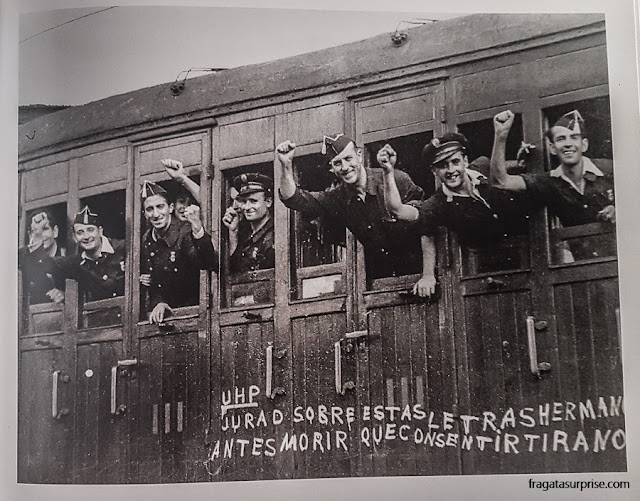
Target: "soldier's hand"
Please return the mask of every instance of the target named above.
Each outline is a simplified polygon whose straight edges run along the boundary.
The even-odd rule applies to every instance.
[[[287,140],[287,141],[280,143],[276,148],[276,156],[279,161],[283,166],[290,167],[294,156],[295,147],[295,143]]]
[[[382,167],[385,172],[389,173],[394,169],[397,159],[397,154],[393,148],[387,143],[378,151],[377,156],[377,160],[378,164]]]
[[[496,114],[493,121],[494,123],[494,129],[497,136],[502,138],[506,138],[514,122],[515,114],[509,110],[507,110]]]
[[[234,232],[238,230],[239,223],[240,217],[238,213],[234,207],[228,207],[222,219],[223,223],[228,229],[230,232]]]
[[[65,294],[62,290],[55,288],[53,288],[46,293],[47,296],[52,299],[53,302],[57,304],[61,304],[64,302],[65,298]]]
[[[151,275],[149,274],[141,274],[139,278],[140,283],[144,286],[148,287],[151,286]]]
[[[184,170],[183,163],[179,161],[171,159],[162,159],[161,162],[169,176],[173,179],[180,179],[186,177],[185,171]]]
[[[616,219],[615,207],[616,206],[612,205],[607,206],[598,213],[598,219],[609,222],[615,225]]]
[[[187,221],[191,224],[193,233],[198,233],[202,228],[202,223],[200,217],[200,207],[192,204],[183,211]]]
[[[158,324],[160,323],[173,312],[169,305],[166,303],[158,303],[153,309],[149,316],[150,323],[154,324]]]
[[[432,275],[428,276],[422,276],[418,282],[414,285],[413,290],[413,294],[422,297],[429,297],[435,293],[436,285],[436,281],[435,276]]]

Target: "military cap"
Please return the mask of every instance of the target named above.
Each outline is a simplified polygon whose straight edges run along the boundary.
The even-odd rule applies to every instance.
[[[353,142],[355,146],[355,141],[349,137],[342,134],[338,134],[333,137],[328,136],[324,136],[322,150],[322,154],[329,157],[329,160],[341,153],[348,145],[349,143]]]
[[[81,224],[90,225],[101,226],[98,215],[94,213],[93,214],[87,205],[82,210],[75,215],[73,223],[76,224]]]
[[[448,158],[459,151],[468,154],[468,140],[461,134],[453,132],[448,132],[439,138],[434,138],[422,149],[422,158],[424,162],[431,166],[440,162]]]
[[[557,126],[566,128],[574,132],[578,132],[584,135],[585,131],[584,124],[584,120],[580,114],[577,110],[573,110],[573,111],[566,113],[555,122],[552,128]]]
[[[273,188],[273,181],[270,177],[257,173],[245,173],[247,174],[242,174],[235,177],[232,182],[233,187],[237,190],[239,196],[245,195],[258,192],[264,192],[271,195]]]
[[[159,185],[155,183],[145,180],[141,191],[141,195],[142,201],[152,196],[156,195],[160,195],[166,198],[167,196],[167,191],[165,190]]]

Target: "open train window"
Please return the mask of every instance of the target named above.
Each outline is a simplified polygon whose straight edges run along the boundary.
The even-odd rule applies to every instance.
[[[367,289],[375,290],[398,286],[405,282],[398,277],[422,273],[422,253],[419,234],[406,231],[404,224],[396,221],[389,213],[383,216],[386,221],[386,237],[387,242],[381,252],[372,252],[365,249],[365,257],[367,281]],[[367,143],[364,149],[365,165],[375,169],[379,168],[376,158],[378,151],[387,143],[396,151],[397,155],[396,169],[407,174],[415,184],[422,188],[425,199],[435,192],[434,177],[430,169],[426,168],[421,161],[421,153],[424,146],[432,139],[433,135],[432,131],[426,131]],[[405,198],[405,193],[401,193],[401,197]]]
[[[494,242],[476,246],[462,246],[462,268],[463,276],[473,276],[500,271],[512,271],[526,269],[530,266],[529,237],[529,229],[528,218],[524,214],[528,212],[527,208],[523,207],[523,217],[516,233]],[[469,168],[476,170],[489,178],[490,160],[493,146],[494,136],[493,118],[458,124],[458,131],[466,137],[469,143],[469,150],[468,159],[470,163]],[[506,150],[506,157],[507,171],[511,174],[521,174],[526,172],[527,167],[523,160],[519,162],[517,157],[523,141],[523,125],[521,113],[516,113],[513,125],[507,139]]]
[[[319,218],[311,220],[302,213],[297,211],[291,213],[291,253],[292,299],[306,299],[345,293],[344,268],[336,264],[346,261],[346,228],[342,225]],[[295,164],[298,187],[312,192],[316,192],[333,189],[337,180],[329,170],[326,158],[319,154],[310,154],[295,158]]]
[[[616,257],[615,200],[613,178],[612,144],[609,97],[602,97],[572,102],[544,109],[543,114],[545,130],[549,129],[563,116],[576,110],[582,119],[579,143],[563,145],[563,139],[557,130],[549,130],[545,140],[547,152],[546,156],[548,175],[556,177],[559,188],[556,195],[547,201],[550,239],[550,262],[554,265],[567,264],[580,261]],[[583,161],[583,179],[576,184],[568,182],[566,175],[576,161]]]
[[[274,303],[274,267],[275,261],[273,208],[274,204],[272,163],[260,163],[232,169],[225,171],[223,189],[222,226],[224,246],[221,252],[222,260],[221,282],[223,290],[223,306],[228,308]]]
[[[145,200],[142,204],[141,223],[141,250],[140,257],[141,261],[140,272],[141,276],[140,299],[140,320],[146,320],[156,304],[160,301],[167,303],[171,308],[174,316],[190,316],[193,312],[181,309],[199,305],[200,273],[197,264],[193,263],[180,262],[180,257],[172,250],[165,245],[160,252],[153,242],[157,241],[151,221],[145,214]],[[184,209],[192,204],[198,205],[192,195],[180,184],[172,180],[164,180],[156,182],[166,193],[168,214],[170,219],[169,226],[170,233],[166,236],[170,240],[175,238],[175,232],[174,225],[187,224]],[[193,174],[188,177],[197,185],[200,185],[200,174]],[[155,283],[153,275],[163,273],[163,283]],[[149,251],[145,251],[146,244],[150,244]]]
[[[19,251],[19,264],[22,274],[23,296],[23,305],[28,327],[28,334],[34,334],[58,332],[62,331],[62,305],[54,303],[52,291],[56,286],[51,275],[44,270],[41,260],[44,256],[57,257],[66,255],[66,247],[65,238],[67,234],[67,208],[65,203],[31,209],[25,214],[26,220],[26,238],[23,246]]]
[[[83,249],[83,234],[76,234],[76,224],[72,225],[71,231],[75,236],[78,254],[82,257],[81,263],[95,279],[90,283],[79,283],[79,329],[118,325],[122,324],[122,317],[124,305],[124,283],[126,248],[125,249],[126,225],[125,211],[126,195],[124,189],[82,198],[80,202],[81,208],[87,207],[90,212],[97,215],[101,235],[98,254],[93,256]],[[87,238],[88,245],[96,245],[91,238]]]

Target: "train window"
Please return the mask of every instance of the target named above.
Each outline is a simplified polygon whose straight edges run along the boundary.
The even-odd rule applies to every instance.
[[[28,332],[32,334],[57,332],[62,331],[62,306],[53,302],[54,297],[57,301],[62,301],[64,291],[57,292],[55,283],[51,274],[47,272],[41,260],[47,256],[53,257],[66,255],[65,238],[67,231],[67,209],[65,203],[30,210],[26,214],[26,239],[23,247],[19,249],[19,266],[22,273],[23,295],[23,306],[27,322],[29,326]]]
[[[187,224],[184,209],[195,202],[194,198],[183,186],[172,180],[166,180],[155,183],[164,191],[169,204],[159,207],[160,215],[145,214],[145,200],[142,205],[141,224],[142,231],[141,238],[140,295],[140,319],[145,321],[155,306],[161,302],[168,304],[172,308],[174,316],[182,315],[176,308],[195,306],[199,304],[200,273],[198,264],[181,258],[171,246],[175,241],[176,235],[175,228],[181,224]],[[168,226],[159,233],[167,231],[165,244],[159,244],[158,234],[154,231],[153,220],[159,218],[169,221]],[[195,174],[188,177],[197,185],[200,183],[200,175]]]
[[[320,219],[311,220],[302,213],[296,211],[291,213],[291,253],[292,299],[307,299],[323,296],[345,293],[344,275],[341,267],[335,265],[346,261],[346,228],[342,225]],[[295,158],[294,162],[299,188],[314,192],[332,189],[337,181],[329,171],[325,157],[318,154],[311,154]]]
[[[514,231],[509,235],[486,244],[461,247],[462,255],[462,270],[463,276],[472,276],[500,271],[509,271],[525,269],[530,265],[528,213],[529,209],[523,205],[518,219],[514,221],[514,225],[510,225]],[[466,137],[469,143],[469,156],[470,168],[480,172],[488,178],[494,137],[493,118],[459,124],[458,131]],[[518,161],[518,153],[521,147],[523,138],[522,114],[516,113],[514,123],[507,139],[506,149],[507,171],[511,174],[520,174],[526,171],[525,161]]]
[[[546,193],[549,219],[550,245],[550,264],[564,264],[591,259],[609,258],[616,255],[615,200],[614,192],[611,129],[609,100],[608,96],[596,98],[568,103],[543,110],[545,125],[551,129],[546,138],[548,176],[556,177],[556,188]],[[581,136],[577,145],[571,144],[571,140],[567,141],[552,126],[562,119],[561,123],[575,130],[575,122],[579,123]],[[583,176],[571,177],[570,166],[581,160],[583,164]]]
[[[388,214],[382,217],[386,220],[384,234],[379,239],[382,245],[379,253],[365,249],[365,258],[368,289],[381,289],[396,285],[397,280],[388,278],[417,274],[422,272],[422,254],[420,240],[420,235],[406,232],[402,223],[398,223]],[[433,194],[435,190],[434,178],[431,170],[422,165],[421,158],[422,149],[433,136],[431,130],[413,134],[365,144],[365,165],[375,169],[379,167],[376,158],[378,152],[387,142],[397,152],[396,170],[405,172],[415,184],[421,187],[426,198]],[[411,195],[404,200],[408,201]],[[401,194],[404,198],[406,193]]]
[[[274,266],[275,262],[273,206],[274,204],[272,163],[261,163],[230,170],[225,173],[224,188],[225,192],[222,198],[226,203],[222,210],[222,230],[225,234],[225,247],[222,251],[222,286],[224,292],[221,296],[226,307],[239,307],[260,304],[272,304],[274,300]]]
[[[80,206],[88,208],[87,214],[96,214],[97,222],[102,231],[98,244],[96,237],[80,226],[74,224],[71,230],[76,242],[78,252],[82,258],[81,266],[86,267],[88,280],[79,282],[79,294],[80,306],[79,329],[118,325],[122,323],[122,311],[124,304],[124,282],[126,250],[125,245],[126,230],[125,205],[126,194],[124,190],[103,193],[81,199]]]

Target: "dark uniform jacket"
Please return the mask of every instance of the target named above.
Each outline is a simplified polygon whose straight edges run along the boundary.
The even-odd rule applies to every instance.
[[[230,259],[230,271],[233,273],[243,273],[243,272],[274,268],[275,260],[274,237],[274,226],[273,219],[269,217],[268,222],[260,229],[255,234],[251,235],[251,225],[246,221],[241,222],[238,229],[238,245]]]
[[[609,175],[604,175],[593,163],[590,159],[583,157],[584,163],[584,193],[580,193],[577,188],[567,178],[563,177],[561,167],[544,173],[522,175],[531,196],[537,203],[547,206],[551,215],[557,216],[564,227],[593,223],[598,221],[598,213],[606,207],[615,204],[613,177]],[[604,223],[608,232],[587,238],[569,240],[568,244],[574,259],[583,259],[616,255],[615,225],[608,223]]]
[[[77,281],[81,292],[84,296],[86,301],[92,301],[124,295],[124,275],[126,251],[124,242],[120,240],[110,240],[103,236],[103,241],[101,254],[96,261],[88,257],[83,253],[72,256],[51,259],[51,271],[58,288],[64,289],[64,279],[72,279]]]
[[[409,224],[395,220],[388,209],[384,194],[384,179],[382,170],[366,168],[367,177],[366,194],[364,200],[358,197],[354,189],[344,184],[323,192],[310,192],[298,188],[291,198],[281,201],[291,209],[300,211],[309,219],[321,218],[322,223],[338,227],[347,227],[365,247],[368,277],[373,278],[411,274],[421,271],[421,251],[419,235],[407,231]],[[415,184],[405,172],[395,170],[395,178],[403,203],[413,200],[421,200],[425,197],[423,190]]]
[[[456,232],[461,243],[472,246],[481,246],[498,241],[511,235],[524,234],[528,229],[527,216],[531,209],[528,194],[524,192],[511,192],[492,187],[484,175],[470,168],[466,170],[474,186],[474,196],[466,196],[454,194],[444,186],[426,201],[411,204],[419,209],[418,228],[422,234],[433,234],[439,226],[444,226]]]
[[[549,172],[534,174],[523,174],[522,176],[532,197],[547,206],[554,215],[558,216],[564,227],[591,223],[598,221],[598,212],[607,206],[615,204],[613,176],[605,176],[588,158],[584,157],[584,194],[580,193],[566,178],[562,177],[561,166]]]
[[[41,246],[32,252],[26,247],[20,248],[18,252],[18,266],[22,271],[23,283],[25,288],[25,292],[29,295],[29,300],[30,304],[46,303],[53,301],[46,294],[49,290],[54,289],[55,285],[50,271],[50,267],[44,263],[49,257],[46,250]],[[55,256],[59,257],[64,255],[64,249],[58,245],[56,251]],[[63,284],[61,289],[65,289]]]
[[[171,222],[164,235],[160,236],[151,228],[144,234],[141,252],[142,262],[141,274],[151,274],[151,285],[149,289],[150,300],[149,311],[159,303],[164,302],[173,307],[177,307],[197,304],[199,296],[199,269],[214,269],[217,265],[217,255],[214,251],[210,236],[205,232],[203,237],[199,239],[193,237],[190,223],[172,217]]]

